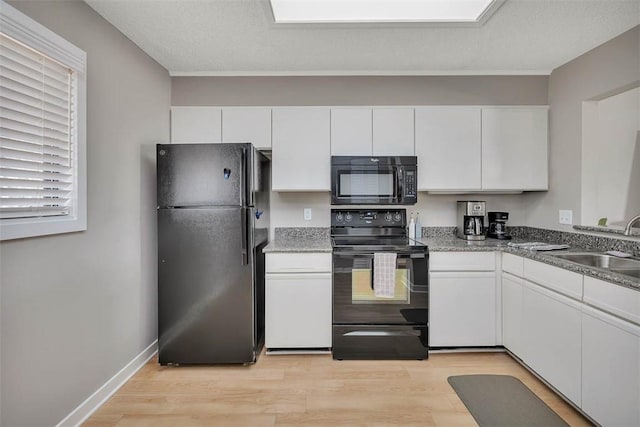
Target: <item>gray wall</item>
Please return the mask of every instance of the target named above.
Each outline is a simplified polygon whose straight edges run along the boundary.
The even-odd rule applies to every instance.
[[[172,77],[172,106],[203,106],[210,105],[231,106],[244,105],[248,106],[271,105],[413,105],[464,104],[477,105],[487,104],[526,105],[547,104],[547,76],[371,76],[344,76],[340,77]]]
[[[10,3],[88,53],[88,126],[87,130],[88,172],[88,230],[84,232],[3,242],[1,246],[1,352],[2,426],[53,426],[74,409],[157,338],[156,318],[155,156],[154,143],[167,141],[169,133],[170,79],[166,71],[83,2],[22,1]]]
[[[640,25],[632,29],[554,70],[549,78],[550,132],[550,188],[548,192],[527,195],[529,211],[527,218],[528,225],[560,230],[571,231],[571,226],[558,225],[558,209],[573,209],[573,224],[580,224],[581,216],[581,165],[582,131],[582,102],[631,83],[640,79]]]
[[[413,77],[387,76],[376,77],[172,77],[172,106],[191,106],[218,105],[223,106],[246,105],[439,105],[445,104],[494,105],[545,105],[547,101],[547,76],[424,76]],[[524,195],[430,195],[420,192],[418,204],[410,210],[420,212],[423,225],[455,225],[455,200],[486,200],[488,210],[505,210],[510,212],[510,224],[524,224],[526,215]],[[271,206],[271,227],[302,226],[329,226],[330,197],[328,193],[272,193]],[[313,218],[310,222],[303,219],[303,210],[306,206],[313,208]]]

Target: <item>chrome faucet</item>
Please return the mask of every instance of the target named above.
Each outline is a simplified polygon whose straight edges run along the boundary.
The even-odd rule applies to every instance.
[[[634,223],[638,221],[640,221],[640,215],[636,215],[638,216],[633,217],[627,224],[625,228],[624,233],[625,236],[629,236],[631,233],[631,229]]]

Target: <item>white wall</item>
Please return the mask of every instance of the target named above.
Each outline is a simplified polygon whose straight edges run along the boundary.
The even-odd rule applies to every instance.
[[[582,225],[597,225],[599,218],[607,218],[609,225],[625,226],[629,219],[640,213],[640,138],[640,88],[636,87],[597,101],[588,101],[583,107],[582,172]]]
[[[549,77],[548,97],[550,108],[550,179],[548,192],[526,194],[526,202],[530,210],[526,219],[527,225],[565,231],[572,231],[572,226],[560,225],[558,221],[558,209],[568,209],[573,211],[573,224],[582,224],[581,211],[582,113],[583,101],[587,101],[615,89],[627,86],[640,79],[640,25],[623,34],[555,69]],[[634,185],[637,190],[640,185]]]
[[[88,60],[87,168],[88,172],[88,230],[84,232],[8,241],[1,243],[1,354],[2,426],[54,426],[157,338],[157,302],[155,212],[155,142],[167,142],[169,133],[170,79],[166,71],[84,3],[80,1],[18,1],[11,4],[87,52]]]

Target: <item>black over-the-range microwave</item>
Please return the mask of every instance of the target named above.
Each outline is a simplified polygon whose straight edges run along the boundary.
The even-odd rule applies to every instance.
[[[352,205],[356,204],[383,205],[414,205],[417,201],[417,158],[413,156],[331,156],[331,205]]]

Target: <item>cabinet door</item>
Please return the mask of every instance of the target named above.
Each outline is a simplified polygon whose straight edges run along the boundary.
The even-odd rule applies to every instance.
[[[522,335],[522,320],[523,298],[523,291],[522,280],[508,274],[502,274],[502,321],[503,345],[518,357],[523,358],[523,345],[525,340]]]
[[[171,107],[171,143],[204,143],[221,142],[222,138],[221,131],[222,127],[221,108],[215,107]]]
[[[496,283],[495,272],[480,272],[470,273],[457,272],[446,273],[432,272],[430,276],[429,343],[430,347],[469,346],[496,346]]]
[[[330,115],[329,108],[315,107],[288,107],[273,109],[272,169],[272,190],[277,191],[330,191]]]
[[[548,190],[548,107],[496,107],[482,109],[482,189],[487,190]]]
[[[522,339],[525,343],[522,358],[529,366],[579,407],[581,403],[581,320],[580,303],[536,285],[524,281],[522,321]]]
[[[583,372],[582,395],[582,409],[602,426],[640,426],[640,327],[585,306],[582,315],[582,368]]]
[[[414,131],[414,109],[410,108],[373,108],[373,144],[372,155],[377,156],[415,156]]]
[[[222,109],[222,142],[251,142],[258,149],[271,149],[271,108],[259,107],[226,107]]]
[[[436,106],[415,108],[415,147],[418,160],[418,189],[430,191],[477,190],[481,189],[481,107]]]
[[[338,156],[370,156],[372,153],[372,110],[369,108],[333,108],[331,111],[331,154]]]
[[[270,274],[266,275],[265,296],[265,347],[270,348],[327,348],[332,346],[332,316],[331,273],[302,273],[300,274]]]

